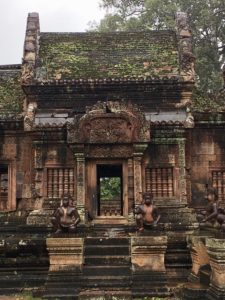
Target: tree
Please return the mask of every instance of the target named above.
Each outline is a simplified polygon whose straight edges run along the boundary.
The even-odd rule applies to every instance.
[[[120,177],[101,177],[100,180],[100,195],[102,200],[114,200],[121,197],[121,181]]]
[[[194,53],[196,57],[196,68],[198,89],[203,95],[217,91],[222,87],[222,81],[221,70],[225,62],[225,1],[217,0],[102,0],[101,6],[108,10],[108,14],[105,17],[95,29],[105,32],[108,31],[116,31],[120,30],[124,31],[135,30],[158,30],[168,28],[174,28],[175,24],[175,20],[174,16],[177,11],[182,11],[187,13],[189,17],[189,21],[193,34],[193,41]]]

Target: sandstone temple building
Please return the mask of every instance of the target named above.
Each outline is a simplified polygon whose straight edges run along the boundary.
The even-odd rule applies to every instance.
[[[0,294],[7,294],[28,289],[48,299],[99,299],[103,296],[127,299],[155,296],[164,297],[173,296],[178,285],[189,282],[184,289],[185,299],[225,299],[225,283],[218,280],[210,282],[210,274],[215,273],[209,251],[217,242],[204,241],[210,236],[220,243],[216,232],[221,231],[215,226],[196,238],[203,254],[199,256],[192,238],[199,226],[196,216],[207,204],[205,197],[207,186],[211,185],[216,189],[221,206],[225,203],[225,109],[215,113],[205,110],[194,110],[192,104],[195,83],[194,58],[192,51],[192,38],[186,15],[179,12],[176,17],[177,28],[173,30],[155,31],[100,33],[96,32],[78,33],[63,33],[41,32],[38,13],[28,14],[22,65],[0,65],[0,279]],[[51,219],[64,194],[70,194],[74,206],[78,209],[81,220],[74,235],[54,236]],[[138,234],[136,230],[134,208],[140,204],[145,192],[150,192],[161,216],[158,226],[151,231]],[[117,185],[115,195],[109,199],[104,198],[103,192],[105,179]],[[225,271],[225,258],[218,265]],[[206,276],[201,268],[206,266]]]

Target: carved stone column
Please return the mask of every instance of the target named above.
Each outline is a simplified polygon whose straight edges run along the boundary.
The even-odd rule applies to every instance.
[[[178,139],[179,155],[179,170],[180,180],[179,178],[180,183],[181,201],[181,202],[186,204],[187,202],[187,198],[186,177],[186,162],[185,155],[185,139],[180,138]]]
[[[225,239],[207,238],[206,240],[206,244],[207,250],[209,257],[211,269],[212,271],[210,281],[210,287],[207,294],[207,299],[213,300],[218,299],[225,299]]]
[[[133,208],[134,202],[134,165],[133,160],[134,159],[130,158],[128,160],[127,166],[128,164],[128,215],[129,223],[133,223],[135,221],[134,218]]]
[[[134,197],[135,205],[139,205],[141,203],[142,197],[142,160],[143,154],[147,147],[147,144],[135,144],[134,147],[134,156],[133,160],[134,164]]]
[[[75,152],[76,163],[77,169],[77,208],[79,212],[82,221],[86,220],[85,219],[85,159],[84,152]]]

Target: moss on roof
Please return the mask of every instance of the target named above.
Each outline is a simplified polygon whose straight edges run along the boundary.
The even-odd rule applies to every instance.
[[[41,33],[40,39],[39,66],[36,71],[36,76],[38,80],[71,79],[84,79],[91,78],[95,79],[106,78],[137,77],[177,75],[179,75],[179,64],[177,42],[176,34],[172,31],[150,31],[148,32],[135,32],[99,33],[95,32],[83,33]]]
[[[225,110],[225,89],[222,90],[216,93],[215,91],[213,94],[208,93],[204,93],[196,89],[192,95],[192,107],[194,111],[203,112],[224,112]]]
[[[20,82],[20,78],[21,74],[20,69],[14,69],[16,70],[10,69],[4,69],[0,68],[0,118],[4,118],[10,116],[16,115],[22,112],[23,106],[24,93],[23,92],[21,88]]]

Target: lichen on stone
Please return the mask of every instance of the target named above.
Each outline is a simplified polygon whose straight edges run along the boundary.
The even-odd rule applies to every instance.
[[[196,89],[195,89],[192,95],[192,108],[194,111],[203,112],[224,112],[225,110],[225,90],[220,91],[216,93],[217,92],[211,93],[203,93],[203,92]]]
[[[21,88],[20,79],[20,71],[12,73],[9,76],[6,71],[1,71],[0,74],[0,118],[6,118],[10,116],[18,115],[18,114],[22,113],[23,109],[24,94]]]
[[[41,33],[40,40],[40,45],[38,71],[36,75],[36,80],[72,79],[91,78],[95,79],[106,78],[137,77],[179,75],[179,59],[176,36],[173,31],[160,31],[156,32],[137,32],[99,33],[95,32],[83,33]]]

